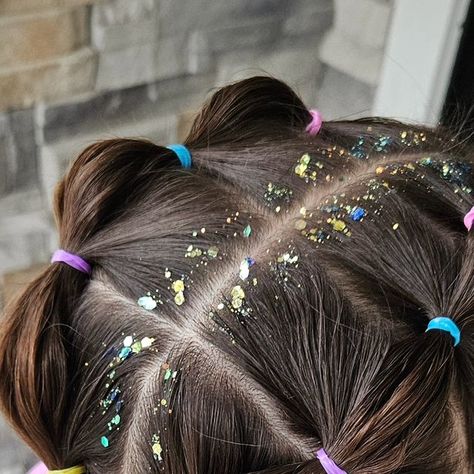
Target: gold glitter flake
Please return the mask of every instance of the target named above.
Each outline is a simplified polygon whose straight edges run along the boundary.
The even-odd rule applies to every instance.
[[[312,164],[310,154],[306,153],[301,156],[296,165],[294,170],[296,175],[303,179],[307,182],[312,181],[316,181],[318,175],[318,171],[314,168],[321,169],[325,166],[319,161]]]
[[[211,258],[216,258],[218,254],[219,250],[217,246],[212,246],[208,248],[207,255]]]
[[[184,281],[180,279],[178,279],[173,282],[171,286],[173,291],[176,293],[174,297],[174,302],[175,300],[176,305],[180,306],[185,302],[185,298],[184,294],[185,286]]]
[[[162,455],[163,450],[160,442],[160,438],[159,436],[155,434],[152,438],[152,451],[154,456],[158,461],[162,461],[163,460]]]
[[[303,177],[305,177],[305,174],[311,159],[308,153],[304,153],[298,161],[298,163],[295,168],[295,172],[298,176]]]
[[[231,297],[232,299],[231,304],[233,308],[237,309],[241,307],[244,299],[245,297],[245,293],[241,286],[237,285],[232,288],[231,293]]]
[[[307,224],[305,220],[303,219],[299,219],[295,221],[295,225],[294,226],[296,230],[301,230],[305,229]]]
[[[185,287],[183,280],[176,280],[172,283],[172,287],[173,291],[177,293],[180,292],[184,291]]]
[[[338,232],[344,232],[345,228],[346,230],[346,225],[344,221],[340,220],[333,220],[332,223],[333,229]]]
[[[193,246],[194,245],[189,245],[186,251],[185,256],[187,258],[194,258],[202,256],[203,252],[202,250],[198,248]]]
[[[289,203],[294,192],[289,188],[287,186],[275,184],[271,182],[268,182],[266,190],[264,194],[264,199],[267,205],[273,207],[275,204],[275,211],[278,212],[281,210],[281,205]]]
[[[180,291],[175,295],[174,300],[176,304],[176,305],[181,306],[185,301],[185,299],[183,291]]]

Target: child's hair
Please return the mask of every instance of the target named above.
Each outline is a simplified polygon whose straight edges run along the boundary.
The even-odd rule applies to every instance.
[[[91,145],[77,158],[55,191],[55,212],[61,246],[92,264],[91,277],[61,263],[53,263],[7,308],[0,335],[0,397],[2,409],[14,427],[51,470],[83,464],[89,473],[134,473],[163,472],[175,474],[306,473],[325,472],[315,453],[323,447],[339,468],[349,473],[439,473],[472,471],[474,427],[474,232],[466,229],[462,219],[474,204],[473,152],[469,145],[444,132],[377,118],[324,122],[317,136],[304,130],[313,117],[290,87],[273,78],[254,77],[218,90],[198,115],[184,144],[192,154],[193,168],[183,169],[173,151],[145,140],[115,139]],[[450,317],[461,330],[461,342],[455,347],[450,333],[426,328],[438,316]]]

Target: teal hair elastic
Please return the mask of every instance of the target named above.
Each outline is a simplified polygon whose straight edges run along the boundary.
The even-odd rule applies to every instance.
[[[192,164],[192,159],[191,154],[188,148],[185,146],[181,144],[172,144],[165,147],[173,151],[177,156],[180,161],[183,168],[191,168]]]
[[[456,324],[450,317],[440,316],[435,318],[430,321],[425,332],[432,330],[439,330],[444,331],[450,333],[454,340],[454,346],[456,346],[460,343],[461,337],[461,333],[459,328]]]

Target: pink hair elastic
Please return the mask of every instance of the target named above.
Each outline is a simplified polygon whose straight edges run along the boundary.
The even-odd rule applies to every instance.
[[[469,212],[465,215],[464,220],[464,224],[466,227],[468,231],[470,231],[473,225],[474,221],[474,205]]]
[[[27,474],[46,474],[48,473],[48,469],[43,462],[39,462],[29,470]]]
[[[54,253],[51,260],[51,263],[57,262],[61,262],[65,263],[75,269],[86,274],[90,275],[92,271],[91,265],[86,261],[79,256],[68,252],[61,249],[57,249]]]
[[[319,111],[315,109],[310,109],[309,112],[311,114],[312,118],[311,122],[307,125],[306,130],[306,132],[313,136],[318,134],[321,128],[322,124],[322,117]]]
[[[325,451],[324,449],[319,449],[316,454],[316,456],[320,462],[323,468],[327,474],[347,474],[345,470],[340,469],[328,455]]]

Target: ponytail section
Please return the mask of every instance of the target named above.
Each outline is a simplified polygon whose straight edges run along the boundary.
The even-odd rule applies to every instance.
[[[73,381],[78,373],[76,348],[72,346],[72,316],[80,301],[81,295],[89,280],[88,275],[57,261],[53,264],[26,288],[25,292],[7,307],[0,329],[0,407],[16,430],[51,470],[77,464],[83,460],[66,458],[68,451],[66,430],[72,397],[77,396]],[[79,255],[94,266],[102,264],[100,243],[93,246],[94,251],[87,251],[87,244],[93,236],[145,196],[150,187],[154,185],[153,174],[162,173],[164,169],[181,167],[175,151],[140,140],[115,139],[102,142],[89,146],[75,161],[66,176],[57,186],[54,203],[54,212],[59,234],[60,248]]]
[[[461,341],[455,353],[456,361],[456,370],[458,374],[456,390],[461,407],[465,407],[465,419],[463,425],[466,431],[463,435],[467,441],[467,450],[466,457],[471,466],[474,465],[474,370],[474,256],[474,228],[470,228],[467,232],[466,243],[463,254],[464,256],[462,264],[453,294],[452,314],[456,314],[456,322],[461,332]],[[473,212],[474,206],[466,215]]]
[[[25,441],[50,468],[59,468],[63,463],[62,455],[65,429],[64,421],[70,393],[70,383],[74,357],[68,344],[70,337],[69,317],[87,281],[87,276],[69,267],[56,264],[47,269],[34,281],[28,286],[22,296],[7,308],[5,318],[2,322],[0,336],[0,401],[3,412],[7,414],[9,420]]]
[[[185,143],[195,148],[205,148],[209,146],[255,141],[259,139],[282,138],[294,136],[296,131],[304,132],[313,117],[302,101],[294,91],[284,83],[274,78],[262,76],[256,76],[225,87],[217,91],[203,108],[197,117]]]

